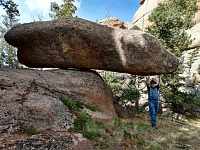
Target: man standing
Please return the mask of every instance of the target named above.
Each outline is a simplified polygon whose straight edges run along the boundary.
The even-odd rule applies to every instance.
[[[149,108],[151,120],[151,124],[153,128],[153,129],[157,129],[156,119],[157,117],[157,113],[159,108],[159,104],[158,100],[159,96],[158,93],[160,86],[161,81],[161,77],[159,74],[159,80],[157,85],[157,83],[154,77],[150,82],[150,76],[148,76],[147,81],[148,98],[148,100]]]

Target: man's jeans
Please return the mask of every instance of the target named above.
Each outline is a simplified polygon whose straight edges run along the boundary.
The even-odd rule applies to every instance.
[[[156,119],[159,106],[158,100],[150,100],[148,101],[149,105],[149,109],[151,118],[151,122],[152,126],[156,126]]]

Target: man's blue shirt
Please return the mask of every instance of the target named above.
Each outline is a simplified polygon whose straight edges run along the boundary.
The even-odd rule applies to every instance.
[[[150,87],[152,86],[148,87],[147,85],[148,95],[148,100],[158,100],[158,92],[160,87],[161,86],[157,85],[154,87]]]

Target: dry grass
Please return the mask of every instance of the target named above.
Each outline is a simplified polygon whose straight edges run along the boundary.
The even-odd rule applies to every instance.
[[[159,120],[158,118],[158,127],[160,127],[156,130],[151,130],[151,132],[147,133],[145,133],[145,136],[141,136],[151,144],[161,149],[172,150],[188,149],[189,150],[200,150],[200,130],[199,121],[194,121],[190,122],[190,126],[189,124],[182,124],[174,122],[172,122],[169,120]],[[137,120],[146,123],[148,120],[149,122],[151,121],[148,118]]]

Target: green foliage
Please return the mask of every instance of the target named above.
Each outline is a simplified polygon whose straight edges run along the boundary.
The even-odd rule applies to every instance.
[[[62,102],[63,100],[63,102],[68,108],[69,109],[75,111],[80,111],[80,109],[86,108],[92,110],[93,111],[97,111],[97,107],[95,106],[84,103],[78,100],[70,100],[66,99],[62,94],[59,98]]]
[[[115,77],[113,72],[108,71],[104,71],[102,74],[102,76],[106,83],[112,90],[114,93],[118,92],[120,89],[122,85]]]
[[[76,120],[74,122],[74,126],[73,130],[76,132],[79,132],[83,134],[83,136],[89,139],[94,139],[98,137],[104,137],[105,132],[106,128],[101,122],[97,121],[94,120],[90,115],[85,112],[82,112],[82,113],[78,115]]]
[[[55,2],[51,2],[51,7],[50,11],[53,13],[48,15],[53,19],[58,19],[62,17],[72,17],[75,12],[77,9],[77,7],[72,3],[76,0],[63,0],[63,4],[60,5],[60,6]]]
[[[141,95],[139,91],[136,87],[135,85],[131,85],[129,88],[125,89],[124,90],[123,96],[122,97],[119,102],[119,104],[123,106],[128,110],[131,112],[138,113],[140,112],[139,104],[139,100]]]
[[[98,149],[102,150],[100,149],[104,150],[102,149],[108,149],[109,147],[109,143],[105,141],[102,141],[96,140],[95,145],[96,149],[100,150]]]
[[[68,100],[62,95],[59,97],[67,107],[71,110],[76,112],[77,117],[75,121],[74,122],[74,127],[69,130],[82,133],[84,137],[85,137],[89,139],[93,139],[99,137],[103,137],[105,132],[106,128],[102,122],[94,120],[90,115],[85,112],[83,112],[80,110],[84,108],[84,107],[96,112],[97,108],[88,104],[86,104],[77,100]]]
[[[114,138],[115,138],[117,142],[118,140],[124,143],[124,145],[126,141],[129,141],[130,146],[136,145],[134,146],[138,148],[141,149],[146,149],[147,146],[151,146],[145,139],[140,136],[141,133],[148,132],[148,134],[151,130],[151,126],[143,124],[143,123],[134,122],[130,121],[126,121],[118,118],[114,118],[116,119],[111,120],[107,125],[108,130],[112,130],[113,132]]]
[[[173,53],[179,58],[179,65],[177,70],[171,74],[165,75],[163,78],[164,87],[161,88],[161,92],[164,97],[171,105],[173,110],[176,108],[181,108],[184,110],[179,109],[175,109],[181,113],[182,113],[189,109],[187,103],[197,101],[194,95],[191,96],[189,93],[180,92],[179,88],[184,86],[184,78],[179,75],[183,73],[185,65],[190,70],[192,64],[195,60],[197,55],[197,49],[192,53],[190,59],[187,63],[183,65],[183,59],[182,57],[183,51],[187,50],[188,46],[192,41],[185,31],[195,25],[193,21],[194,16],[197,11],[197,5],[196,0],[172,0],[168,2],[161,4],[152,12],[149,18],[149,21],[153,22],[153,25],[148,27],[147,30],[148,32],[158,38],[162,45],[164,45],[166,49],[170,50]]]
[[[175,107],[173,108],[172,109],[178,113],[180,113],[184,115],[195,117],[190,110],[194,108],[191,108],[195,105],[200,106],[199,96],[198,98],[196,95],[189,93],[183,92],[176,90],[174,91],[169,88],[163,87],[160,91],[167,101],[169,103],[173,106]]]
[[[141,30],[140,27],[139,27],[136,25],[135,25],[130,29],[133,30]]]
[[[191,44],[191,41],[185,31],[186,30],[190,28],[195,24],[192,20],[197,9],[196,0],[189,0],[191,1],[185,0],[172,0],[167,3],[159,4],[159,5],[151,14],[148,20],[152,22],[155,23],[151,26],[147,28],[147,31],[153,35],[157,37],[164,46],[169,49],[178,56],[179,56],[181,50],[182,51],[186,50],[189,44]]]
[[[197,70],[199,75],[200,75],[200,65],[199,65]]]
[[[133,83],[132,79],[129,86],[131,87],[125,88],[123,90],[122,86],[123,88],[124,79],[118,79],[115,77],[113,72],[106,71],[101,74],[105,81],[107,85],[111,88],[114,93],[118,94],[118,92],[122,92],[123,93],[122,96],[117,102],[120,106],[124,107],[130,111],[131,112],[139,112],[139,100],[140,96],[141,96],[139,91],[136,87],[134,81]]]
[[[32,126],[27,126],[25,125],[21,127],[18,131],[18,133],[22,134],[26,134],[30,136],[33,135],[37,134],[38,132],[36,128]]]
[[[133,122],[127,121],[117,118],[107,121],[104,123],[100,121],[94,119],[89,115],[85,112],[80,112],[82,113],[79,113],[75,121],[74,122],[74,127],[70,129],[71,131],[76,132],[82,133],[84,137],[94,141],[95,143],[96,148],[105,149],[109,148],[111,145],[115,145],[121,143],[121,145],[126,144],[126,140],[127,141],[131,148],[132,146],[136,147],[140,149],[144,149],[148,147],[154,147],[146,140],[141,135],[141,133],[149,134],[151,130],[151,126],[143,124],[144,123]],[[112,141],[109,140],[112,139]]]
[[[124,90],[124,93],[122,99],[126,99],[130,101],[131,102],[133,102],[139,99],[140,98],[140,94],[139,90],[134,86],[136,85],[132,85],[132,86]]]
[[[169,102],[173,102],[177,104],[181,104],[186,103],[187,106],[188,103],[186,102],[190,101],[188,102],[192,102],[197,105],[200,106],[200,102],[198,97],[193,94],[179,91],[176,91],[174,95],[174,92],[168,88],[162,88],[161,91],[162,93]]]
[[[197,60],[197,58],[199,55],[199,51],[200,49],[198,48],[196,48],[196,49],[189,53],[187,53],[191,55],[190,56],[188,63],[187,61],[185,65],[186,65],[186,68],[189,68],[189,75],[191,72],[190,71],[193,63]]]
[[[74,124],[74,131],[78,132],[82,132],[86,130],[87,130],[87,125],[89,124],[93,124],[93,120],[91,116],[84,112],[85,113],[81,113],[75,121]]]
[[[18,4],[17,6],[12,0],[7,0],[9,1],[0,1],[0,5],[2,5],[3,6],[5,11],[6,11],[6,15],[2,15],[3,19],[2,25],[0,25],[0,54],[1,54],[0,58],[0,62],[2,65],[6,65],[10,68],[20,68],[21,66],[17,59],[17,49],[5,42],[7,41],[4,40],[4,36],[7,31],[17,24],[18,24],[18,19],[15,17],[19,16],[19,12],[17,8]]]
[[[140,122],[127,122],[127,124],[125,124],[129,127],[133,127],[136,132],[139,133],[143,131],[145,131],[150,132],[152,128],[151,127],[151,126],[144,124]]]
[[[15,18],[15,16],[19,16],[20,14],[19,15],[19,10],[17,9],[18,5],[11,0],[0,0],[0,6],[3,6],[3,10],[4,8],[6,10],[6,14],[9,15],[9,18]]]

